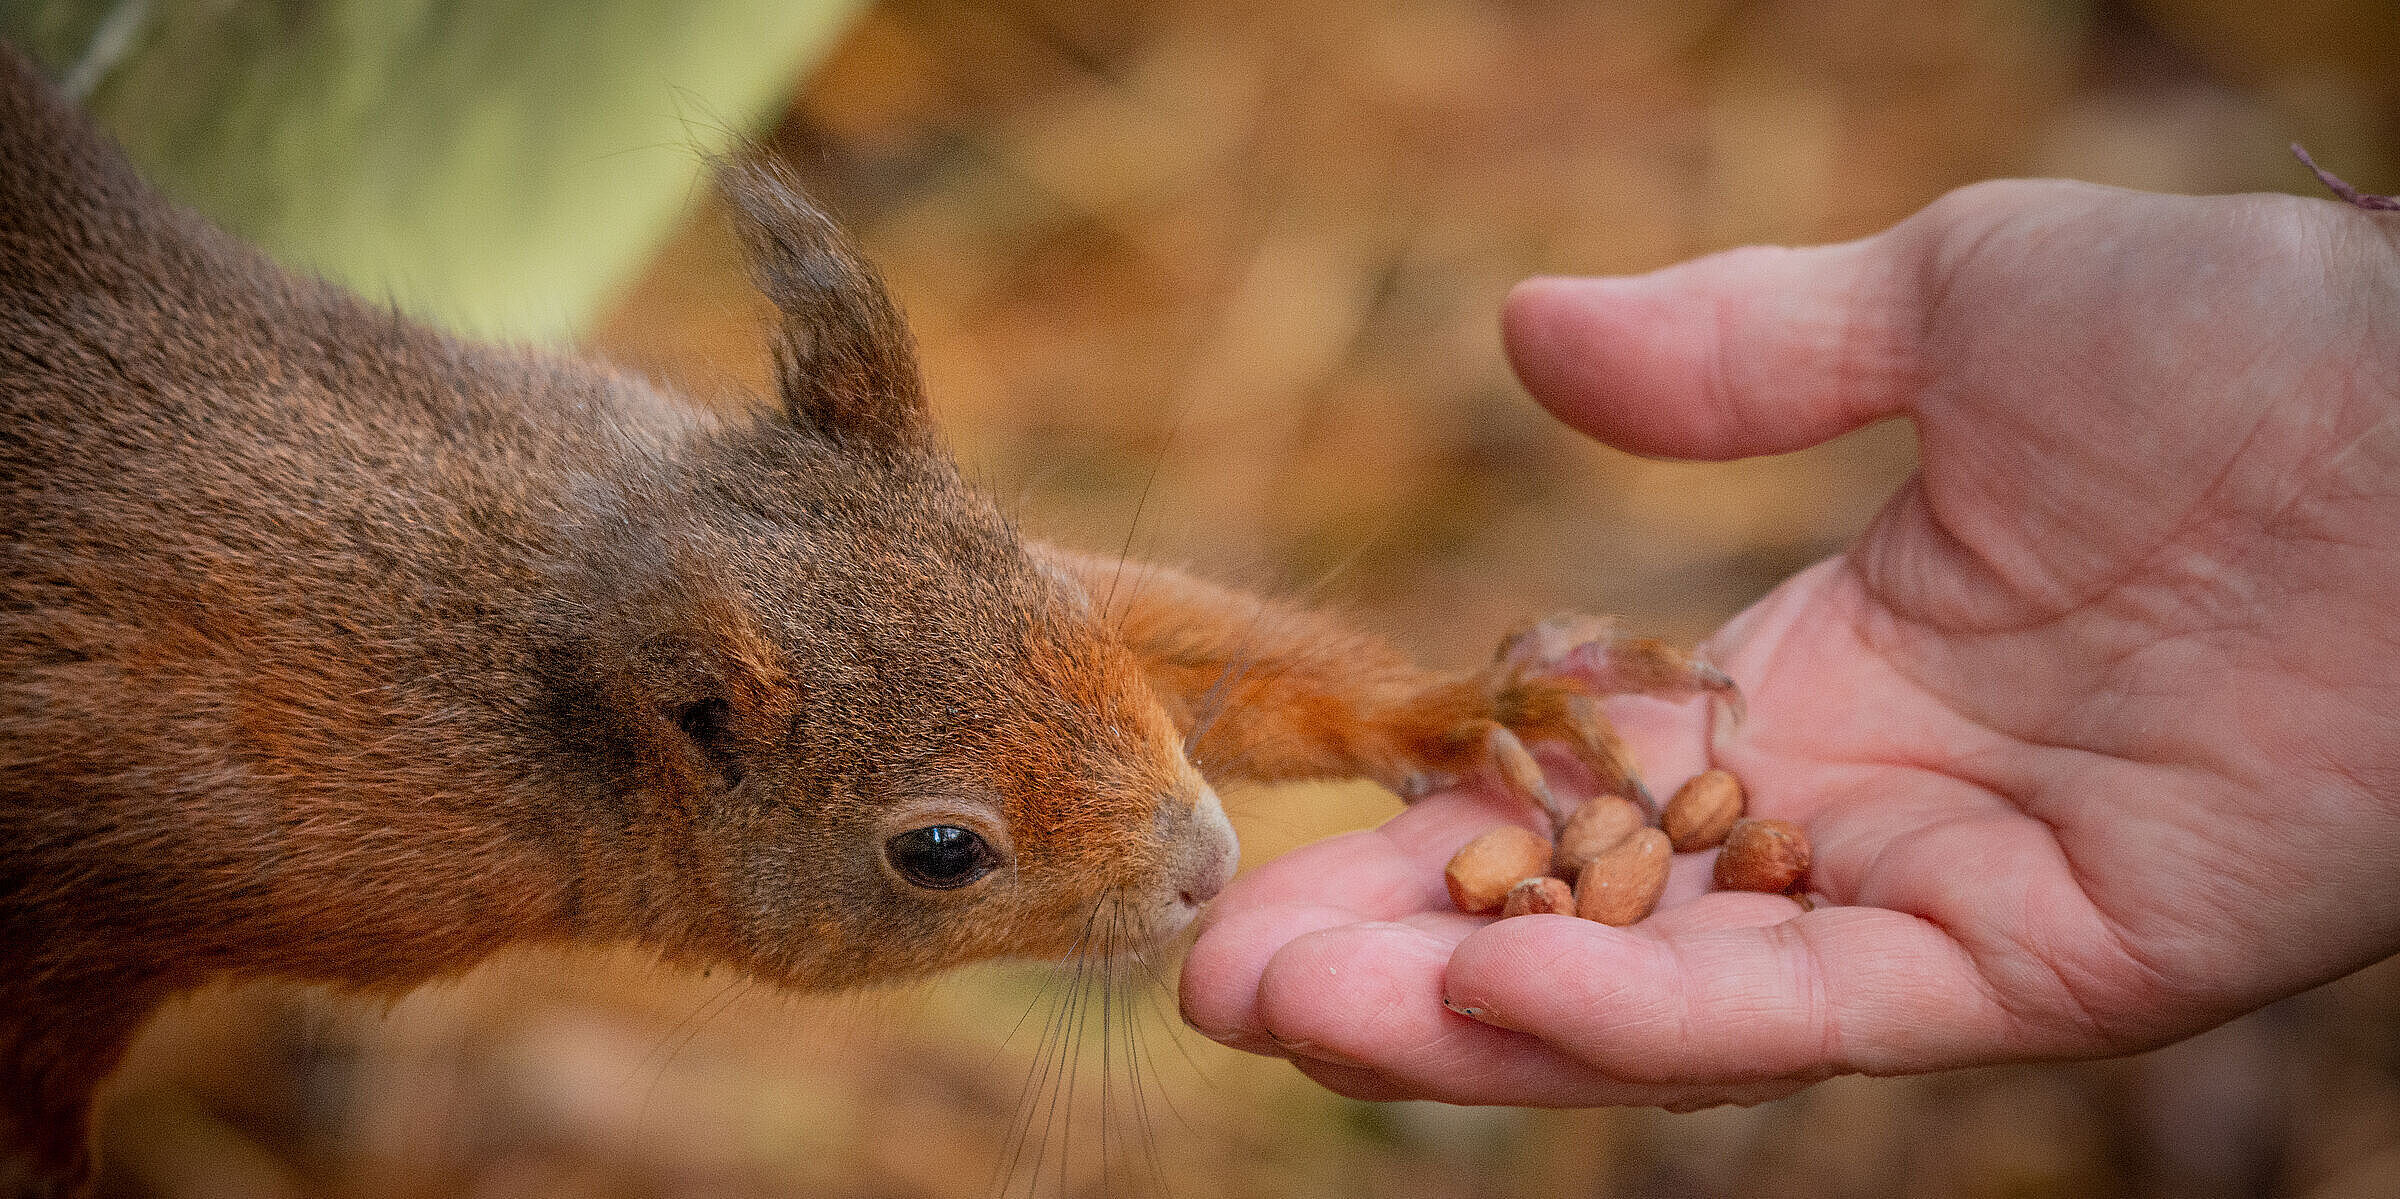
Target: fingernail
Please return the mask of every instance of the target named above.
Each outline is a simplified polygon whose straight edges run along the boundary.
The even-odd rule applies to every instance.
[[[1278,1048],[1289,1056],[1305,1057],[1313,1060],[1346,1067],[1365,1068],[1365,1064],[1312,1042],[1299,1039],[1288,1039],[1270,1034]]]
[[[1267,1039],[1255,1036],[1243,1029],[1213,1030],[1193,1024],[1187,1020],[1187,1024],[1212,1041],[1230,1048],[1264,1056],[1282,1056],[1276,1045]]]

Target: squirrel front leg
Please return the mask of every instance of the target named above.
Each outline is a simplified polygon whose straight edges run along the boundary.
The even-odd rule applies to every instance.
[[[1039,551],[1083,586],[1098,614],[1140,658],[1158,697],[1185,733],[1192,761],[1214,785],[1365,776],[1410,799],[1486,769],[1510,791],[1562,821],[1566,815],[1527,748],[1529,741],[1563,744],[1589,771],[1598,787],[1654,806],[1628,751],[1596,702],[1602,695],[1637,692],[1678,698],[1706,691],[1738,702],[1731,681],[1704,661],[1652,640],[1624,637],[1613,620],[1580,616],[1553,617],[1510,635],[1488,667],[1460,675],[1424,670],[1382,640],[1317,611],[1216,585],[1173,569],[1040,546]]]

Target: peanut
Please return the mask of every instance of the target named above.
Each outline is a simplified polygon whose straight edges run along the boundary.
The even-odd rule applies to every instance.
[[[1781,893],[1792,891],[1805,876],[1811,860],[1811,848],[1803,831],[1791,822],[1774,819],[1744,819],[1735,823],[1725,837],[1724,847],[1715,865],[1715,882],[1720,889]]]
[[[1587,801],[1578,808],[1558,831],[1555,850],[1551,859],[1551,873],[1564,880],[1574,881],[1586,862],[1613,848],[1647,823],[1642,807],[1629,799],[1613,795],[1602,795]]]
[[[1503,825],[1487,830],[1468,842],[1450,859],[1444,877],[1452,902],[1462,913],[1486,913],[1501,908],[1510,889],[1525,879],[1540,877],[1548,870],[1552,848],[1546,839],[1518,825]]]
[[[1742,786],[1733,775],[1721,769],[1711,769],[1694,776],[1681,787],[1667,805],[1661,817],[1660,827],[1668,836],[1676,852],[1692,852],[1718,845],[1744,813],[1745,802]]]
[[[1615,846],[1584,863],[1575,891],[1577,915],[1615,927],[1635,924],[1654,910],[1665,888],[1672,851],[1665,833],[1646,827],[1633,832]]]
[[[1575,905],[1573,894],[1568,884],[1558,878],[1544,876],[1524,879],[1511,888],[1504,900],[1502,914],[1504,918],[1533,914],[1573,914]]]

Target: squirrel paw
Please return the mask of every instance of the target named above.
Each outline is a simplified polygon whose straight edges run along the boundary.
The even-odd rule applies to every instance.
[[[1570,751],[1603,791],[1627,795],[1655,816],[1659,806],[1642,781],[1628,749],[1598,704],[1599,696],[1640,693],[1676,701],[1704,693],[1727,706],[1737,724],[1743,716],[1743,702],[1734,681],[1700,656],[1651,639],[1626,637],[1617,619],[1564,613],[1531,624],[1503,638],[1492,665],[1417,700],[1424,716],[1445,726],[1435,740],[1445,748],[1422,768],[1406,775],[1396,790],[1408,801],[1457,782],[1465,771],[1486,764],[1509,792],[1563,822],[1572,807],[1553,793],[1527,743],[1556,742]]]

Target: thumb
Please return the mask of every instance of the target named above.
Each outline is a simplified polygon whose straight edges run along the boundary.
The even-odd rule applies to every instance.
[[[1901,268],[1895,232],[1840,245],[1799,249],[1752,247],[1720,253],[1642,276],[1607,278],[1535,278],[1516,287],[1505,304],[1502,332],[1513,367],[1531,393],[1564,422],[1630,452],[1666,457],[1724,459],[1800,449],[1908,408],[1917,385],[1917,330],[1922,320],[1913,272]]]

